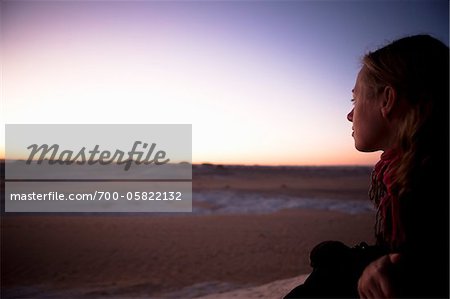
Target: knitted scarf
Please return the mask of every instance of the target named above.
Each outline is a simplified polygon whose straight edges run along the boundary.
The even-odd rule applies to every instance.
[[[395,166],[398,161],[398,156],[395,150],[388,150],[381,155],[380,160],[375,166],[371,176],[371,185],[369,191],[369,197],[374,204],[377,210],[375,228],[375,232],[378,244],[388,247],[391,251],[397,249],[404,240],[404,233],[402,223],[400,217],[400,200],[393,191],[393,179]]]

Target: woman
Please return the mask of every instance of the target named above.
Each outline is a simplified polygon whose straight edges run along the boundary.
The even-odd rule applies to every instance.
[[[363,152],[384,151],[374,169],[371,188],[369,194],[377,209],[375,232],[377,244],[369,248],[377,248],[377,252],[363,262],[361,267],[354,267],[355,255],[364,256],[364,251],[359,248],[344,250],[346,246],[338,242],[326,242],[318,245],[311,254],[313,272],[306,282],[289,293],[285,298],[335,297],[390,298],[397,297],[420,298],[448,298],[449,294],[449,204],[449,49],[443,43],[428,35],[418,35],[400,39],[365,56],[353,90],[353,108],[346,118],[353,123],[353,135],[356,149]],[[340,261],[337,266],[327,260],[334,257]],[[347,287],[336,287],[332,280]],[[348,271],[341,271],[344,266],[348,264]],[[338,250],[345,251],[345,256]]]

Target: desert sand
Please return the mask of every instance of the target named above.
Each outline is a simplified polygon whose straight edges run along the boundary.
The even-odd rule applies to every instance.
[[[244,197],[251,193],[253,198],[259,194],[261,198],[287,196],[292,200],[307,198],[318,201],[332,199],[344,202],[367,202],[368,168],[295,168],[221,167],[206,165],[194,169],[193,185],[194,195],[194,210],[209,210],[209,213],[157,214],[146,213],[103,215],[2,214],[2,298],[194,298],[198,297],[213,298],[280,298],[292,288],[301,282],[311,270],[309,266],[309,250],[323,240],[339,240],[351,246],[362,241],[373,242],[374,212],[351,212],[327,210],[321,205],[304,208],[279,208],[275,211],[227,211],[205,201],[196,201],[195,196],[214,191],[234,192],[233,200],[238,200],[240,193]]]
[[[236,299],[257,298],[279,298],[281,294],[285,294],[297,286],[305,281],[309,274],[305,274],[297,277],[287,279],[279,280],[266,284],[254,287],[244,288],[222,293],[217,294],[213,294],[200,297],[197,297],[197,299],[216,299],[214,298],[223,299],[232,298]]]

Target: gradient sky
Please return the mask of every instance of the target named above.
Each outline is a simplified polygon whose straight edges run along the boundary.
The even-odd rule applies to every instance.
[[[419,1],[141,1],[1,1],[1,51],[2,73],[1,116],[2,128],[0,135],[4,141],[4,123],[134,123],[188,123],[193,125],[193,162],[198,163],[293,165],[374,164],[381,153],[359,153],[354,149],[351,125],[345,118],[351,107],[351,93],[362,55],[404,35],[429,33],[449,44],[449,1]]]

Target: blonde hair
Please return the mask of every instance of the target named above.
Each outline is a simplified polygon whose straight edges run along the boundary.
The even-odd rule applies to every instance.
[[[411,191],[415,182],[414,175],[432,159],[439,159],[433,156],[437,153],[448,153],[448,143],[449,61],[449,50],[447,46],[438,40],[428,35],[417,35],[400,39],[384,47],[365,55],[362,62],[367,69],[367,77],[369,85],[380,91],[386,86],[390,86],[396,90],[398,97],[407,103],[398,131],[396,149],[398,153],[398,160],[395,164],[397,169],[391,169],[394,174],[393,190],[400,199]]]

